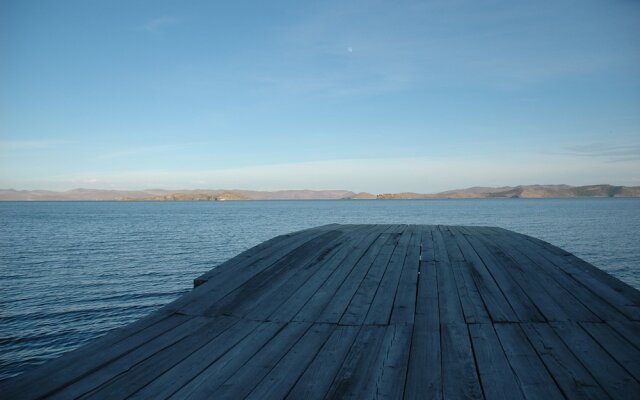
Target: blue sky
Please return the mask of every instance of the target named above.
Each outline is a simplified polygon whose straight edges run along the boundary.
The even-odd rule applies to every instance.
[[[432,192],[475,185],[490,186],[543,183],[640,185],[640,1],[288,1],[24,1],[0,1],[0,188],[64,190],[77,187],[131,189],[151,188],[344,189],[375,192],[404,191]]]

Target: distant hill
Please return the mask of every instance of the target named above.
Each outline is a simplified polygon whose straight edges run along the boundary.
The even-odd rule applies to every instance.
[[[265,191],[210,189],[178,190],[154,189],[135,191],[87,189],[77,189],[61,192],[42,190],[26,190],[0,189],[0,201],[18,200],[23,201],[88,201],[213,201],[236,200],[298,200],[365,199],[436,199],[459,198],[560,198],[583,197],[640,197],[640,187],[618,186],[603,184],[599,185],[576,186],[564,185],[525,185],[510,187],[475,187],[453,190],[432,194],[427,194],[408,192],[380,194],[376,195],[364,192],[357,193],[346,190],[297,190]]]
[[[123,200],[138,201],[215,201],[238,200],[251,200],[253,199],[240,193],[227,191],[219,194],[195,193],[175,193],[160,195],[145,197],[136,197],[125,199]]]
[[[60,192],[44,190],[26,190],[0,189],[0,200],[41,201],[143,201],[184,201],[191,200],[198,201],[233,200],[302,200],[335,199],[349,198],[356,193],[345,190],[326,190],[322,191],[310,190],[262,191],[240,190],[208,189],[180,190],[152,189],[135,191],[117,190],[83,189],[76,189]]]
[[[568,185],[525,185],[513,187],[501,187],[497,188],[483,187],[475,187],[448,191],[434,194],[402,193],[381,194],[376,197],[379,199],[433,199],[456,198],[561,198],[584,197],[640,197],[640,187],[613,186],[613,185],[601,184],[603,185],[572,186]]]
[[[359,192],[347,197],[342,197],[345,199],[351,199],[355,200],[360,199],[375,199],[378,197],[375,195],[370,193],[364,192]]]

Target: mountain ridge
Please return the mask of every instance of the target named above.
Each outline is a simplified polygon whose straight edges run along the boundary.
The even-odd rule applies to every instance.
[[[380,200],[399,199],[453,199],[486,198],[564,198],[587,197],[640,197],[640,186],[621,186],[605,184],[576,186],[566,185],[527,185],[492,187],[473,187],[446,191],[432,194],[409,192],[375,194],[345,190],[288,190],[264,191],[233,189],[201,189],[179,190],[156,189],[136,190],[111,190],[78,188],[66,191],[0,189],[0,201],[193,201],[256,200],[337,200],[376,199]]]

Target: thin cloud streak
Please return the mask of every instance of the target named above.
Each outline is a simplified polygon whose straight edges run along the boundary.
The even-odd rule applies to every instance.
[[[143,25],[143,29],[149,32],[156,32],[166,27],[176,24],[177,20],[175,18],[164,16],[160,16],[162,17],[155,18],[149,21]]]
[[[612,163],[580,157],[557,156],[547,156],[543,163],[539,158],[517,157],[505,157],[498,161],[491,158],[453,158],[449,157],[340,160],[320,161],[269,165],[259,165],[237,168],[202,170],[143,170],[115,173],[89,173],[70,176],[58,176],[31,182],[28,188],[72,189],[80,185],[92,188],[143,189],[156,188],[201,189],[211,188],[268,190],[291,189],[344,189],[377,193],[410,191],[428,193],[473,186],[499,186],[525,184],[556,184],[565,183],[575,185],[602,183],[629,185],[636,183],[637,170],[640,170],[640,163],[636,161]],[[0,187],[12,187],[11,182],[1,179]],[[612,182],[610,176],[618,177]]]
[[[72,143],[68,141],[55,140],[43,139],[35,139],[33,140],[0,140],[0,151],[10,151],[31,150],[44,149],[66,145]]]
[[[584,157],[600,158],[610,162],[619,162],[635,160],[640,160],[640,144],[635,143],[629,144],[594,143],[588,143],[590,144],[585,144],[573,146],[567,148],[568,152],[566,154]]]
[[[195,146],[197,144],[191,143],[181,143],[179,144],[153,145],[128,148],[98,155],[95,159],[101,161],[124,158],[147,155],[167,153],[170,152]]]

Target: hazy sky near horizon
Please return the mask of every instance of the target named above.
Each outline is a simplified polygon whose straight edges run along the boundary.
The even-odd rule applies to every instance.
[[[0,2],[0,188],[64,190],[77,187],[131,189],[153,188],[347,189],[377,193],[395,191],[433,192],[461,187],[547,183],[640,185],[640,2],[636,1],[279,1],[14,1]]]

